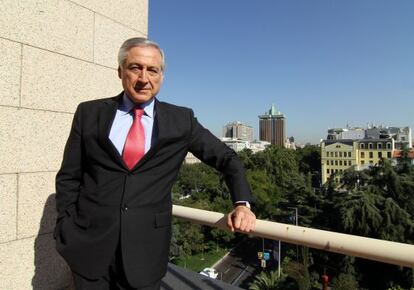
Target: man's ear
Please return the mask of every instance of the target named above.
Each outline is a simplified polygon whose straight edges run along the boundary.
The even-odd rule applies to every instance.
[[[121,80],[121,68],[122,67],[118,66],[118,76]]]

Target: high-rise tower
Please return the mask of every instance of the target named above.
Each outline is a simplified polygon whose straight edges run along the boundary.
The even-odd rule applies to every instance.
[[[274,145],[284,146],[285,142],[285,116],[281,112],[277,112],[273,103],[271,108],[268,112],[263,115],[259,115],[259,137],[261,141],[267,141]]]
[[[253,142],[253,128],[250,126],[242,123],[238,121],[234,121],[236,122],[229,123],[225,126],[223,128],[223,137],[234,138],[251,142],[252,140]]]

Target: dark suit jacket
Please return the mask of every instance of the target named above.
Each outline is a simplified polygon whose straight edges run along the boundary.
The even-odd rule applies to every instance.
[[[120,242],[127,280],[135,287],[143,287],[163,277],[166,271],[171,233],[171,189],[188,150],[208,164],[223,172],[231,192],[233,201],[242,200],[251,201],[251,196],[242,165],[234,151],[230,149],[199,124],[190,109],[176,106],[156,100],[155,107],[154,133],[157,137],[151,148],[132,170],[128,170],[117,150],[108,137],[122,94],[116,97],[91,101],[79,104],[75,114],[70,134],[66,145],[62,165],[56,177],[56,202],[58,217],[55,233],[58,252],[65,258],[72,270],[88,278],[97,278],[104,274]]]

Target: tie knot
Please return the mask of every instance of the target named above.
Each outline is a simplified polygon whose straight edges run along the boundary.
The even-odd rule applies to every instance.
[[[144,113],[144,109],[143,109],[139,107],[136,107],[133,109],[134,113],[134,117],[139,118],[141,118]]]

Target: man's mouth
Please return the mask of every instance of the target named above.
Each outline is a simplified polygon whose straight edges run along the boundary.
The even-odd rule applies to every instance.
[[[148,91],[151,89],[149,88],[145,88],[135,87],[135,91],[139,92],[144,91]]]

